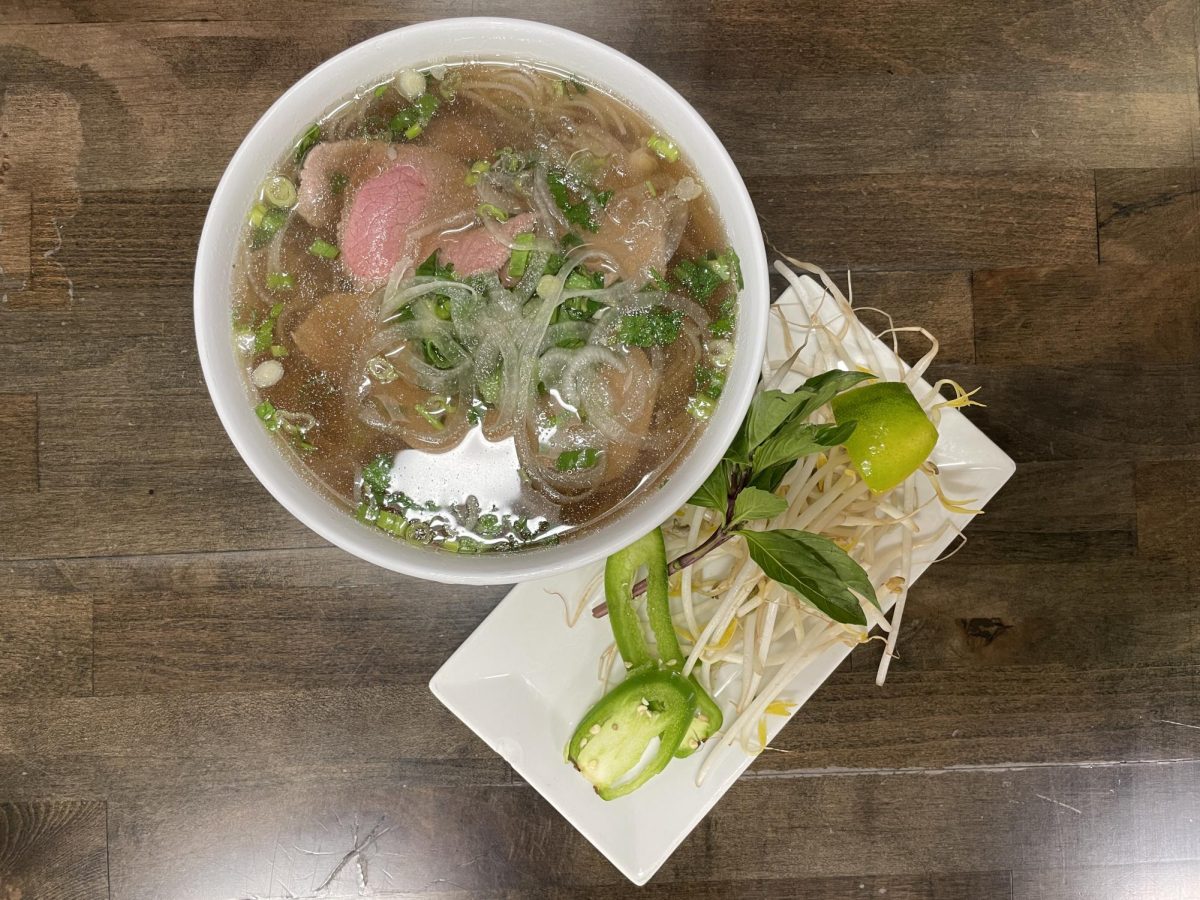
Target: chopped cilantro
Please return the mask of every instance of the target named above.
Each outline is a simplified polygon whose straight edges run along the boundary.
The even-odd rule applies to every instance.
[[[602,452],[592,447],[585,447],[579,449],[564,451],[558,455],[555,466],[558,471],[569,471],[593,468],[597,463]]]
[[[393,456],[386,454],[381,454],[365,466],[362,473],[362,482],[364,490],[368,493],[378,507],[384,505],[390,490],[391,471],[393,464]]]
[[[708,299],[723,282],[721,276],[706,265],[704,260],[699,261],[685,260],[676,266],[673,274],[680,287],[695,299],[702,302]]]
[[[415,274],[419,276],[427,276],[447,280],[453,280],[455,276],[452,263],[441,264],[438,259],[438,251],[434,250],[415,270]]]
[[[736,297],[730,297],[721,302],[718,317],[707,326],[712,336],[722,338],[731,336],[734,330],[736,311]]]
[[[649,347],[654,346],[665,346],[676,340],[680,335],[683,318],[683,312],[660,306],[656,306],[643,312],[624,315],[619,327],[618,338],[621,342],[629,346]]]
[[[551,170],[547,175],[547,182],[551,195],[569,223],[596,233],[600,228],[597,219],[598,211],[607,205],[612,196],[612,191],[594,192],[591,188],[562,172]],[[572,196],[578,196],[579,200],[573,200]]]
[[[726,379],[724,372],[702,365],[698,365],[695,372],[696,388],[697,394],[715,401],[719,397],[724,387]]]

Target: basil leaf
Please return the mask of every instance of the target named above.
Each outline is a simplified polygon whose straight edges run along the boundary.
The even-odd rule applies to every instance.
[[[759,532],[739,529],[737,533],[743,536],[747,543],[750,555],[768,577],[794,592],[835,621],[847,624],[866,625],[866,619],[858,599],[850,591],[851,586],[876,605],[875,594],[864,571],[836,545],[824,538],[801,531],[786,529]]]
[[[745,521],[770,518],[784,511],[787,507],[787,501],[783,498],[763,490],[752,487],[748,487],[740,491],[735,501],[731,526]]]
[[[822,536],[804,531],[789,529],[783,531],[796,541],[804,545],[837,572],[843,582],[879,609],[879,603],[869,578],[861,566],[834,542]]]
[[[876,378],[876,376],[869,373],[853,371],[844,371],[835,369],[813,376],[797,389],[797,392],[804,391],[811,395],[808,401],[797,407],[792,418],[803,421],[831,400],[836,395],[864,381]]]
[[[779,486],[784,478],[794,465],[794,461],[790,460],[755,473],[747,486],[758,488],[773,493]]]
[[[727,513],[730,488],[730,474],[732,467],[728,461],[722,460],[709,475],[701,486],[689,500],[691,504],[717,510],[723,516]]]
[[[809,392],[802,387],[791,393],[778,390],[761,391],[754,397],[742,426],[725,457],[740,462],[748,462],[755,448],[770,436],[810,398]]]
[[[810,454],[845,442],[854,431],[856,423],[852,421],[831,425],[821,426],[795,421],[786,424],[774,435],[762,443],[753,453],[754,473],[758,473],[784,462],[793,462]]]

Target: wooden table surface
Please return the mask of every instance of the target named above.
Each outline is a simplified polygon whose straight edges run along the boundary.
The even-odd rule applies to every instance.
[[[611,897],[636,893],[594,849],[428,693],[426,681],[506,591],[442,587],[392,575],[327,546],[269,499],[233,450],[207,400],[192,339],[191,282],[196,243],[213,187],[241,137],[276,96],[306,71],[351,44],[402,24],[454,14],[495,13],[547,19],[602,39],[658,71],[706,115],[739,164],[774,244],[824,267],[853,270],[856,298],[933,329],[943,342],[935,372],[984,389],[974,420],[1018,461],[1018,471],[953,559],[932,569],[912,594],[898,658],[885,688],[873,686],[877,644],[857,650],[684,844],[640,897],[1019,899],[1200,898],[1200,194],[1196,0],[894,0],[522,3],[235,0],[5,0],[0,18],[0,898]]]

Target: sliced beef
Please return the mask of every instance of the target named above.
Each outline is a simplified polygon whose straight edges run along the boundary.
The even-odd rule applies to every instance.
[[[433,243],[440,251],[441,260],[454,264],[455,272],[465,276],[498,270],[509,258],[511,251],[509,247],[497,241],[485,226],[477,226],[470,229],[435,239]],[[531,214],[527,213],[512,217],[499,228],[509,240],[519,234],[531,230],[535,219]]]
[[[343,263],[354,278],[365,285],[380,284],[426,228],[434,231],[446,227],[442,222],[469,214],[475,207],[473,191],[464,184],[464,167],[440,151],[408,145],[397,145],[377,140],[349,140],[317,145],[309,154],[301,174],[297,212],[313,225],[331,231],[337,225]],[[343,175],[346,181],[339,192],[334,192],[332,182],[334,175]]]
[[[308,153],[301,172],[296,211],[313,226],[332,231],[340,221],[344,203],[365,180],[381,173],[397,162],[388,154],[389,144],[376,140],[345,140],[336,142],[318,144]],[[347,180],[339,191],[334,192],[333,181],[335,176],[342,176]]]
[[[377,304],[373,295],[333,293],[320,300],[290,333],[297,349],[320,368],[342,382],[359,351],[374,332]]]
[[[342,258],[346,267],[355,278],[365,283],[375,283],[385,280],[396,262],[401,259],[411,234],[422,218],[427,204],[431,186],[426,172],[414,165],[408,163],[394,166],[364,182],[355,193],[343,223],[341,239]]]

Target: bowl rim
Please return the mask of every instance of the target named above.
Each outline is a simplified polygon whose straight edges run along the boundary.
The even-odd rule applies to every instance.
[[[214,192],[198,243],[193,306],[198,354],[209,394],[224,429],[248,468],[280,505],[319,536],[353,555],[387,569],[426,580],[468,584],[505,584],[544,576],[585,565],[607,555],[664,521],[691,496],[719,461],[740,425],[759,378],[769,315],[769,287],[765,248],[753,203],[735,163],[709,125],[682,95],[649,69],[613,47],[576,32],[536,21],[494,17],[459,17],[422,22],[387,31],[352,46],[321,63],[290,86],[256,121],[231,157]],[[569,68],[633,106],[656,125],[663,118],[676,118],[690,132],[684,141],[677,127],[663,128],[682,145],[688,157],[707,156],[713,169],[695,167],[712,193],[730,243],[739,243],[745,286],[739,294],[735,361],[714,415],[685,456],[678,460],[656,495],[641,498],[583,536],[555,546],[511,553],[456,555],[406,544],[363,524],[308,483],[254,416],[250,391],[233,350],[228,314],[231,277],[227,267],[249,203],[242,182],[258,183],[285,145],[337,100],[406,64],[420,66],[472,56],[492,59],[521,58],[553,68]],[[456,47],[453,53],[411,52],[379,66],[372,75],[347,79],[359,60],[371,59],[397,44],[436,44],[439,39],[479,44],[475,50]],[[642,92],[670,105],[669,116],[657,116],[600,77],[591,74],[589,66],[626,71]],[[584,66],[565,67],[537,54],[550,41],[577,52]],[[295,109],[331,83],[341,85],[322,109]]]

